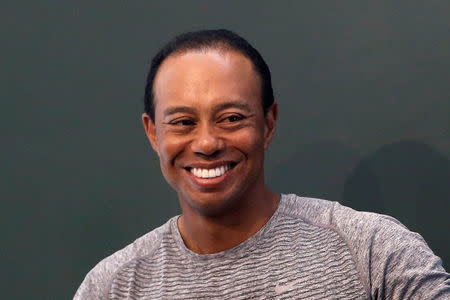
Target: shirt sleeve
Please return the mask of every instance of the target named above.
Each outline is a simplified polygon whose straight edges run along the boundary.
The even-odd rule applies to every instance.
[[[161,239],[161,232],[165,232],[169,226],[170,219],[166,224],[154,230],[139,238],[132,243],[99,262],[87,275],[79,287],[73,299],[75,300],[98,299],[109,299],[109,292],[116,273],[125,265],[138,257],[149,256],[156,250]]]
[[[110,267],[108,267],[108,262],[102,261],[88,273],[82,283],[79,287],[73,299],[75,300],[98,299],[104,300],[108,298],[108,293],[111,283],[113,275],[113,269]]]
[[[421,236],[417,233],[410,231],[398,221],[391,217],[374,213],[358,212],[346,207],[336,204],[331,218],[332,222],[349,245],[363,281],[372,299],[450,299],[450,274],[444,270],[441,259],[435,255]]]

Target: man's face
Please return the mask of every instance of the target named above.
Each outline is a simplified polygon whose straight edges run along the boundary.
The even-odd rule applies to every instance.
[[[265,187],[263,170],[264,152],[272,138],[276,119],[277,108],[275,103],[265,117],[262,109],[260,81],[258,75],[254,70],[251,61],[240,53],[232,51],[207,50],[209,51],[191,51],[170,56],[161,65],[154,82],[155,104],[155,123],[147,115],[143,114],[143,122],[152,146],[159,156],[162,173],[171,186],[177,191],[184,212],[187,209],[206,215],[216,215],[239,205],[239,201]]]

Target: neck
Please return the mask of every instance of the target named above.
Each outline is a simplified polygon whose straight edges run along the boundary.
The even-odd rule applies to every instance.
[[[252,197],[244,197],[235,202],[240,206],[230,210],[223,214],[212,216],[207,216],[182,206],[183,214],[178,221],[178,228],[187,248],[199,254],[208,254],[215,253],[229,249],[243,242],[252,236],[267,223],[277,209],[281,195],[275,194],[264,186],[259,192],[252,193]]]

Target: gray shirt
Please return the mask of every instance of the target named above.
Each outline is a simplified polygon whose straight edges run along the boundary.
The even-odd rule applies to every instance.
[[[368,212],[359,212],[334,202],[291,195],[282,195],[278,208],[269,221],[253,236],[239,245],[219,253],[202,255],[193,252],[186,248],[177,227],[177,217],[170,219],[167,223],[143,236],[128,246],[101,261],[89,272],[75,295],[74,299],[296,299],[450,299],[450,276],[443,268],[440,258],[434,255],[420,235],[410,231],[392,217]]]

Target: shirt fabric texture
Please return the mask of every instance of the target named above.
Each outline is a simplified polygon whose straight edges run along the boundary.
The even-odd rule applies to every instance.
[[[177,227],[178,216],[172,218],[165,224],[141,237],[131,244],[98,263],[87,275],[75,295],[74,299],[314,299],[450,299],[450,275],[443,269],[441,259],[434,255],[420,235],[410,231],[394,218],[374,213],[359,212],[335,202],[292,195],[282,195],[277,210],[267,223],[253,236],[233,248],[215,254],[197,254],[186,248]]]

